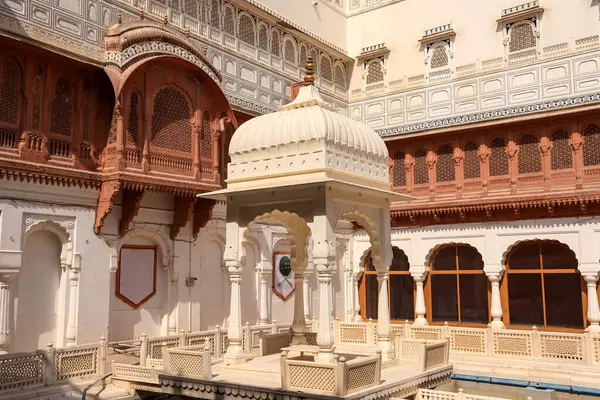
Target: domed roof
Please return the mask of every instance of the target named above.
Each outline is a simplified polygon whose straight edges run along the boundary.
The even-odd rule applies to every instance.
[[[257,150],[275,148],[287,145],[316,140],[343,147],[352,154],[361,153],[379,159],[388,157],[388,151],[384,142],[375,131],[361,123],[348,118],[332,110],[322,99],[316,87],[311,85],[302,87],[296,99],[289,104],[281,107],[279,112],[268,114],[252,119],[241,125],[235,133],[230,144],[229,152],[232,157]]]
[[[326,104],[313,84],[314,79],[312,59],[308,61],[305,82],[294,101],[279,108],[278,112],[261,116],[250,120],[238,127],[231,140],[229,150],[231,161],[228,166],[227,184],[239,187],[269,187],[268,185],[294,184],[294,182],[312,182],[328,180],[343,181],[364,186],[375,187],[379,190],[389,190],[390,185],[388,173],[388,151],[384,142],[375,131],[364,125],[336,112]]]

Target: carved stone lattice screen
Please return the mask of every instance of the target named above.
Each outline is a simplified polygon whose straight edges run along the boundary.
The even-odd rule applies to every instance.
[[[119,264],[117,271],[116,284],[116,296],[135,309],[137,309],[152,297],[156,292],[156,260],[157,250],[155,247],[133,246],[123,246],[120,251]]]

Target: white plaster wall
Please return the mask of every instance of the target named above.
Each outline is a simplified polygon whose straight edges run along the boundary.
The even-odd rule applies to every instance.
[[[346,45],[346,18],[343,12],[335,10],[322,4],[314,6],[311,0],[298,1],[266,0],[255,0],[272,11],[292,21],[297,25],[319,37],[337,46],[345,49]]]
[[[223,267],[222,261],[223,247],[214,236],[200,243],[200,257],[193,262],[200,264],[200,273],[194,288],[194,292],[199,294],[199,330],[211,329],[218,325],[223,327],[227,320],[229,313],[229,278],[227,273]]]
[[[356,57],[364,47],[381,43],[385,43],[390,52],[385,80],[389,82],[403,77],[425,73],[424,54],[418,41],[424,36],[424,30],[451,23],[456,33],[454,44],[454,59],[450,61],[455,67],[472,63],[481,60],[504,56],[503,33],[496,20],[500,17],[503,9],[523,3],[515,0],[456,0],[452,1],[440,0],[424,0],[420,1],[402,1],[349,17],[347,24],[347,48],[349,56]],[[596,35],[600,26],[597,5],[592,1],[545,0],[540,4],[545,10],[541,20],[541,30],[540,43],[541,47],[563,43],[570,38],[575,39]],[[361,65],[356,65],[352,74],[351,89],[362,88]]]

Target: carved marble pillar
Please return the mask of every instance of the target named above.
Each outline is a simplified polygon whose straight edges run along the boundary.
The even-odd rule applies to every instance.
[[[495,273],[487,273],[487,276],[490,281],[491,285],[491,304],[490,315],[492,318],[491,327],[501,329],[505,327],[502,320],[503,312],[501,302],[501,298],[499,284],[500,286],[501,272]]]
[[[169,335],[177,334],[177,317],[176,319],[177,297],[178,274],[173,270],[174,266],[171,266],[168,270],[169,278],[168,299],[168,326],[167,330]],[[191,321],[188,321],[188,323],[191,328]]]
[[[381,351],[383,361],[393,359],[393,346],[391,342],[391,328],[389,308],[389,273],[386,271],[377,273],[378,289],[378,319],[377,328],[378,340],[377,347]]]
[[[240,287],[242,279],[242,273],[243,269],[240,263],[236,261],[228,261],[226,263],[230,278],[231,297],[230,300],[230,311],[228,331],[229,345],[224,357],[226,364],[238,364],[247,361],[243,355],[242,337],[241,294]]]
[[[424,293],[423,287],[425,278],[425,273],[421,273],[417,274],[411,274],[415,282],[416,288],[415,315],[416,313],[414,325],[421,326],[428,325],[428,322],[425,316],[426,314],[426,309]]]
[[[292,341],[292,345],[306,345],[307,343],[305,335],[306,329],[306,323],[304,313],[304,273],[297,272],[294,276],[295,289],[294,300],[294,314],[292,328],[293,336]]]
[[[331,268],[326,264],[317,264],[316,266],[318,275],[317,275],[319,286],[319,319],[317,337],[317,343],[320,348],[319,354],[315,357],[315,361],[324,362],[334,362],[334,357],[333,352],[334,338],[331,309],[332,309],[331,298],[332,300],[332,279]]]
[[[363,272],[357,272],[353,274],[353,281],[354,299],[353,322],[361,322],[362,320],[360,313],[360,300],[359,289],[358,287],[362,273]]]
[[[4,354],[8,352],[8,350],[10,339],[10,323],[11,317],[10,308],[10,284],[14,275],[0,275],[0,354]]]
[[[268,283],[270,275],[270,271],[260,271],[260,320],[259,325],[268,325],[269,321],[269,314],[268,299],[269,294],[268,292],[269,288]]]
[[[586,273],[582,275],[586,282],[587,286],[587,296],[588,304],[587,317],[589,325],[586,330],[591,333],[600,333],[600,308],[598,300],[597,291],[597,282],[599,277],[599,273]]]
[[[304,317],[305,321],[311,320],[310,319],[310,305],[309,286],[308,277],[306,272],[305,272],[303,280],[303,295],[304,299],[303,303],[304,307]]]
[[[80,255],[76,254],[74,258],[74,265],[69,271],[69,285],[68,304],[69,304],[67,320],[66,341],[66,346],[72,346],[76,344],[77,340],[76,331],[77,333],[77,306],[80,265]]]

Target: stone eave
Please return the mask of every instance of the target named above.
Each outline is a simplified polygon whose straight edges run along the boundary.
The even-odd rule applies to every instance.
[[[438,42],[444,41],[455,37],[456,34],[453,28],[449,29],[441,32],[428,35],[424,35],[419,41],[420,44],[425,45]]]
[[[532,7],[521,10],[503,15],[498,19],[496,21],[497,23],[502,24],[511,23],[538,16],[544,12],[544,9],[538,5]]]
[[[385,46],[381,47],[374,50],[364,52],[358,55],[356,58],[359,62],[365,61],[387,55],[390,53],[390,49]]]
[[[580,205],[588,203],[600,203],[600,192],[596,186],[595,188],[591,189],[553,193],[538,193],[530,195],[517,195],[511,196],[501,195],[487,198],[428,201],[418,200],[408,203],[402,203],[403,205],[392,204],[390,212],[392,217],[402,217],[435,215],[454,214],[483,211],[514,210],[529,208],[555,207],[567,205]]]

